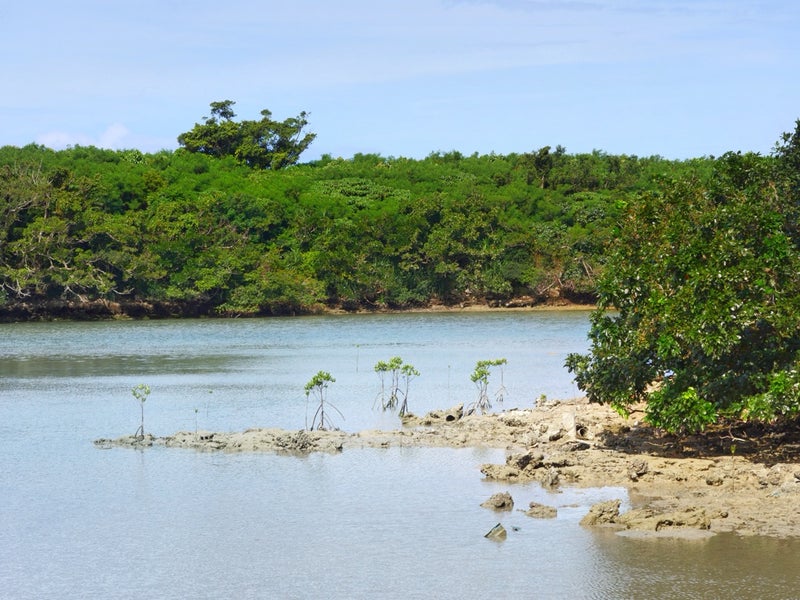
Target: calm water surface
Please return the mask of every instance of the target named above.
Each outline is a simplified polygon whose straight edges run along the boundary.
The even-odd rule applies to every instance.
[[[544,491],[535,484],[508,486],[482,480],[479,464],[504,460],[502,451],[411,448],[373,449],[301,458],[260,454],[210,454],[155,448],[144,451],[94,449],[92,439],[135,432],[140,412],[129,388],[144,382],[153,389],[145,408],[145,429],[160,436],[182,429],[236,430],[254,426],[304,427],[306,416],[303,384],[320,369],[336,377],[328,397],[345,415],[337,424],[347,430],[397,426],[397,418],[371,409],[380,385],[372,366],[397,354],[422,373],[411,385],[410,409],[418,413],[474,400],[475,389],[468,377],[478,359],[506,357],[504,408],[532,406],[538,397],[563,398],[578,395],[562,365],[566,353],[586,350],[587,312],[516,313],[315,317],[291,319],[19,324],[0,327],[0,598],[481,598],[488,595],[505,598],[794,598],[800,596],[800,545],[795,542],[721,536],[700,542],[628,539],[582,530],[577,523],[594,501],[627,497],[622,489]],[[558,519],[536,522],[518,511],[497,515],[478,506],[494,492],[509,490],[520,508],[535,500],[559,507]],[[510,531],[501,544],[482,537],[498,520]]]

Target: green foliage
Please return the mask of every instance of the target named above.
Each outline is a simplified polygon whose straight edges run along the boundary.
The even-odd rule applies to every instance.
[[[233,156],[239,161],[253,168],[276,170],[297,163],[301,154],[315,138],[315,134],[309,133],[303,135],[303,130],[308,123],[307,113],[302,112],[296,117],[279,122],[272,119],[270,110],[261,110],[262,119],[256,120],[233,121],[235,114],[232,108],[234,101],[226,100],[211,103],[211,116],[205,118],[204,123],[195,125],[193,129],[178,136],[178,143],[188,151],[201,153],[216,157]]]
[[[800,278],[800,222],[797,208],[800,197],[786,166],[800,155],[795,142],[800,132],[800,122],[795,133],[786,137],[774,157],[730,153],[717,160],[709,177],[682,178],[665,183],[662,191],[649,193],[630,205],[617,233],[617,240],[598,286],[600,307],[591,319],[591,354],[569,356],[566,365],[592,401],[609,402],[624,414],[635,402],[647,401],[647,419],[655,425],[674,432],[699,431],[722,416],[764,420],[795,417],[800,410],[800,394],[796,393],[798,352],[800,348]]]
[[[502,380],[503,370],[503,365],[507,364],[507,359],[503,358],[498,359],[484,360],[478,361],[473,372],[470,377],[472,381],[478,389],[478,396],[476,400],[468,405],[464,409],[464,414],[472,414],[478,411],[484,413],[491,409],[492,403],[488,393],[489,381],[492,367],[499,367],[501,375],[501,383],[495,395],[495,400],[500,403],[504,400],[505,388]]]
[[[310,428],[306,422],[307,429],[312,430],[325,430],[336,429],[326,411],[331,412],[327,409],[335,410],[343,419],[342,413],[332,404],[326,400],[327,389],[335,380],[328,372],[322,371],[318,371],[306,384],[304,389],[307,400],[313,395],[317,403],[317,407],[311,421]]]
[[[410,381],[421,374],[412,364],[404,364],[400,357],[396,356],[387,361],[380,361],[373,367],[381,382],[381,389],[376,399],[380,403],[382,410],[393,410],[399,406],[399,413],[401,417],[408,413],[408,400]],[[389,379],[388,386],[386,381],[387,375]]]
[[[696,388],[690,387],[678,393],[674,388],[668,387],[651,392],[648,399],[646,413],[646,419],[650,422],[658,425],[668,431],[681,433],[702,431],[709,425],[716,422],[718,416],[716,406],[711,402],[699,396]]]
[[[140,425],[134,435],[136,437],[143,438],[145,434],[144,429],[144,405],[151,392],[150,387],[144,384],[139,384],[131,389],[131,392],[135,400],[140,403],[141,411],[141,420]]]
[[[39,146],[0,147],[0,285],[9,308],[19,304],[116,302],[125,307],[165,307],[172,314],[255,315],[308,313],[325,306],[346,308],[405,308],[432,303],[537,303],[556,298],[592,302],[614,226],[637,193],[653,188],[656,177],[705,170],[710,160],[681,162],[594,153],[574,156],[544,148],[529,155],[433,154],[422,160],[358,154],[351,159],[326,157],[315,163],[277,169],[253,169],[237,149],[247,122],[235,121],[231,101],[213,102],[211,116],[191,132],[209,136],[206,144],[150,154],[76,147],[56,152]]]

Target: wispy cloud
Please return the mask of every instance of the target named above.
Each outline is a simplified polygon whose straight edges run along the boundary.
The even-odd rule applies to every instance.
[[[171,140],[157,139],[134,134],[124,125],[120,123],[113,123],[96,135],[88,134],[84,132],[80,132],[57,130],[48,131],[37,136],[36,143],[55,149],[62,149],[73,146],[92,146],[109,149],[139,148],[144,150],[155,151],[176,145]]]
[[[790,76],[800,68],[800,3],[790,0],[353,0],[230,0],[222,6],[217,0],[140,0],[134,4],[101,0],[41,1],[34,3],[9,3],[0,10],[0,44],[6,81],[14,83],[11,92],[0,97],[0,130],[12,144],[35,140],[54,146],[95,144],[109,147],[174,148],[176,134],[191,127],[213,100],[234,99],[241,117],[253,118],[265,107],[281,119],[309,109],[319,136],[314,148],[326,143],[422,155],[436,148],[512,150],[538,143],[587,144],[633,152],[695,153],[700,143],[689,144],[689,138],[719,139],[722,146],[741,145],[746,126],[772,137],[778,123],[796,118],[799,84]],[[743,119],[735,129],[719,116],[720,108]],[[498,128],[498,118],[515,124]]]

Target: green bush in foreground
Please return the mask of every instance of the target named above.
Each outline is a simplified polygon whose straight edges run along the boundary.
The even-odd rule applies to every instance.
[[[600,303],[590,322],[590,354],[570,354],[565,364],[592,401],[609,403],[624,415],[634,403],[645,401],[647,421],[670,432],[697,432],[722,418],[768,421],[796,418],[800,412],[800,180],[800,120],[794,133],[784,135],[772,158],[732,152],[718,159],[711,177],[667,182],[663,192],[651,193],[630,204],[619,228],[616,244],[598,286]]]

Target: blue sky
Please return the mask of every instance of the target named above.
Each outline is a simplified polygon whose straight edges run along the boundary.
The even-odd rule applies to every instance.
[[[177,148],[176,136],[209,114],[209,102],[231,98],[239,119],[254,119],[267,107],[278,120],[309,111],[310,130],[319,136],[301,159],[310,161],[325,153],[348,158],[359,152],[420,159],[437,150],[505,154],[561,144],[571,153],[601,150],[611,153],[688,158],[739,150],[769,153],[781,133],[792,129],[800,114],[800,3],[795,0],[452,0],[229,0],[43,1],[5,3],[0,9],[0,45],[3,93],[0,97],[0,145],[44,144],[56,148],[79,144],[152,151]]]

